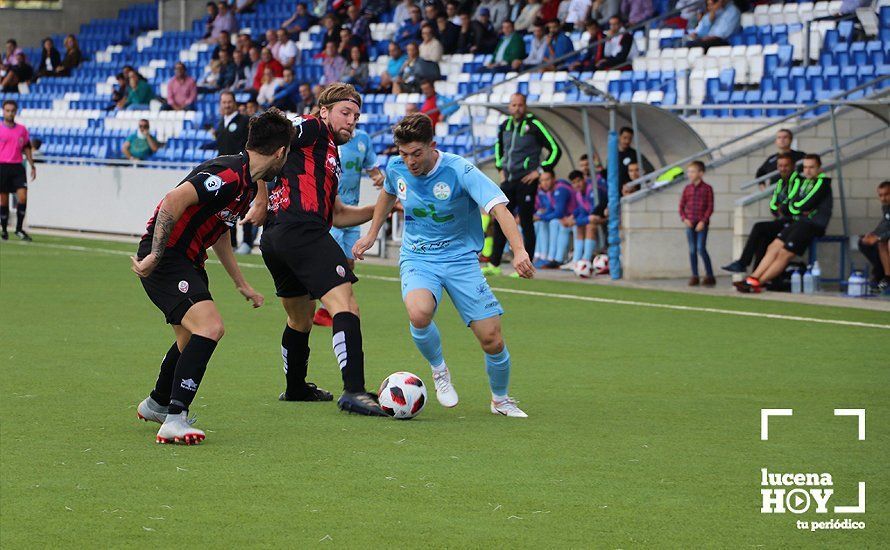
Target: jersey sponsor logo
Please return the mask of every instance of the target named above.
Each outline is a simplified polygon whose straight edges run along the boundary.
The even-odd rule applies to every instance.
[[[446,248],[451,244],[452,240],[445,240],[441,241],[432,242],[424,243],[417,243],[410,245],[413,252],[422,253],[431,252],[442,249]]]
[[[454,219],[454,215],[450,214],[440,216],[436,211],[435,204],[428,204],[429,209],[416,208],[412,209],[412,212],[416,218],[428,218],[434,222],[439,223],[446,223]]]
[[[353,171],[357,173],[361,173],[362,169],[362,161],[355,161],[351,160],[346,162],[345,167],[345,171],[350,172],[348,171]]]
[[[227,209],[224,209],[216,214],[218,218],[222,220],[224,223],[230,227],[233,227],[237,221],[238,217],[238,214]]]
[[[397,195],[400,200],[407,200],[407,185],[406,181],[402,178],[398,178],[397,183]]]
[[[205,188],[208,192],[216,192],[221,188],[223,184],[223,180],[219,176],[215,175],[208,175],[203,184]]]
[[[182,293],[187,293],[189,289],[189,284],[186,280],[181,280],[178,284],[178,290]]]
[[[329,155],[326,160],[326,164],[329,171],[333,173],[338,180],[341,175],[341,168],[339,163],[337,159],[334,155]]]
[[[433,187],[433,194],[436,199],[441,200],[446,200],[450,198],[451,194],[451,188],[446,183],[442,182],[437,182]]]

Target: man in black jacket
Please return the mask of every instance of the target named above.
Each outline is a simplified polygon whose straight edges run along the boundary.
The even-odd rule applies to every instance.
[[[770,155],[758,169],[755,176],[759,178],[777,170],[777,160],[782,153],[790,154],[796,169],[798,165],[804,157],[805,153],[791,148],[791,144],[793,140],[793,133],[788,129],[783,128],[778,131],[775,140],[775,142],[778,152]],[[759,184],[761,190],[764,190],[769,184],[774,183],[778,180],[778,175],[770,181],[764,181]]]
[[[864,235],[859,239],[858,248],[866,257],[872,265],[872,282],[877,284],[878,290],[882,292],[890,288],[890,180],[884,180],[878,187],[878,195],[882,209],[882,219],[873,231]]]
[[[220,94],[220,109],[221,119],[214,131],[219,155],[236,155],[242,152],[247,142],[249,118],[245,115],[239,113],[237,104],[233,93],[227,91]],[[254,239],[254,227],[250,224],[243,224],[244,242],[235,251],[240,254],[249,254],[252,250]],[[230,233],[231,242],[234,249],[237,244],[237,228],[233,227]]]

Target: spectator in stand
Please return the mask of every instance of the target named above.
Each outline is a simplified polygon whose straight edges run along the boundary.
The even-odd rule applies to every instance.
[[[410,12],[412,7],[417,7],[414,0],[404,0],[395,7],[393,21],[397,26],[401,26],[406,20],[410,18]]]
[[[280,46],[278,42],[277,33],[276,29],[270,29],[265,32],[264,37],[264,47],[268,48],[272,54],[273,58],[278,59],[278,49]]]
[[[370,19],[367,15],[363,15],[359,5],[355,4],[351,4],[347,9],[347,18],[343,23],[342,27],[350,30],[353,36],[357,38],[363,46],[371,45],[370,23]]]
[[[637,162],[638,158],[637,150],[631,146],[633,142],[634,134],[633,130],[629,127],[622,127],[619,131],[618,156],[619,156],[619,185],[622,186],[631,180],[628,168],[631,163]],[[644,155],[639,155],[643,162],[643,171],[648,173],[654,170],[651,164]]]
[[[263,112],[256,100],[251,99],[244,103],[245,107],[244,114],[249,117],[252,117]]]
[[[311,86],[307,83],[302,83],[299,87],[299,91],[300,99],[295,108],[295,112],[302,115],[312,114],[317,106],[317,100],[315,95],[313,94]]]
[[[621,13],[623,18],[630,26],[634,26],[650,18],[654,15],[654,9],[652,0],[621,0]]]
[[[872,265],[871,280],[877,287],[878,291],[882,293],[890,288],[890,180],[884,180],[878,187],[878,197],[880,201],[882,210],[882,219],[873,231],[860,237],[858,244],[859,249]]]
[[[170,109],[177,111],[188,110],[194,109],[194,105],[197,98],[197,85],[194,79],[187,72],[185,65],[181,62],[177,62],[174,67],[174,76],[167,82],[167,103]]]
[[[152,99],[155,99],[155,94],[150,84],[135,71],[130,71],[128,78],[128,95],[118,107],[130,110],[147,110]]]
[[[406,49],[408,43],[420,41],[421,37],[420,35],[422,20],[420,8],[413,4],[409,9],[409,18],[405,20],[397,30],[395,40],[402,49]]]
[[[548,40],[543,60],[546,63],[553,63],[575,50],[571,40],[566,34],[562,32],[562,26],[559,20],[553,19],[547,22],[548,36]],[[551,65],[546,70],[554,70],[555,66]]]
[[[714,46],[726,46],[730,37],[739,30],[741,13],[732,0],[706,0],[707,13],[703,16],[695,30],[688,35],[687,47],[703,47],[705,51]]]
[[[294,72],[292,68],[285,68],[283,72],[283,77],[282,81],[276,88],[271,102],[272,106],[284,111],[295,111],[297,102],[299,97],[299,83],[294,80]]]
[[[594,0],[592,5],[591,18],[595,19],[602,28],[608,27],[609,21],[613,16],[620,15],[621,0]]]
[[[633,184],[629,183],[641,178],[642,174],[638,162],[632,161],[627,165],[628,178],[629,182],[621,186],[621,196],[627,196],[637,192],[641,188],[641,184]]]
[[[710,258],[706,248],[709,219],[713,212],[714,205],[713,188],[702,180],[705,171],[704,164],[700,161],[693,161],[686,167],[687,178],[690,182],[683,190],[679,206],[679,214],[686,227],[686,231],[692,275],[688,282],[689,286],[698,286],[700,282],[704,286],[710,287],[715,285],[715,281]],[[703,280],[699,279],[698,260],[699,254],[704,264],[706,274]]]
[[[275,91],[283,79],[275,76],[271,67],[266,67],[261,78],[261,83],[258,89],[257,100],[259,104],[265,108],[271,105],[271,104],[274,99]]]
[[[759,293],[771,281],[783,273],[791,260],[797,255],[803,255],[813,240],[823,235],[832,215],[833,203],[833,196],[830,179],[822,171],[820,155],[808,154],[803,159],[803,179],[793,199],[787,202],[786,207],[793,220],[790,224],[787,224],[769,246],[766,253],[751,276],[734,285],[739,292],[748,293]]]
[[[770,155],[758,169],[755,176],[759,178],[777,170],[777,162],[779,155],[785,153],[791,155],[795,167],[801,162],[805,155],[804,152],[792,149],[793,135],[792,131],[786,128],[782,128],[777,133],[775,139],[775,144],[778,152]],[[764,181],[759,183],[760,190],[765,190],[767,186],[768,182]],[[780,176],[774,176],[769,184],[775,183]]]
[[[522,70],[538,66],[542,64],[547,53],[547,49],[549,44],[549,40],[544,27],[542,23],[535,23],[532,29],[532,39],[528,50],[528,54],[523,61],[521,66],[516,70]]]
[[[459,27],[461,23],[460,12],[462,11],[460,7],[460,3],[456,0],[449,0],[446,4],[445,12],[447,16],[449,21]]]
[[[236,40],[235,50],[240,51],[245,59],[249,57],[249,51],[254,45],[253,41],[250,35],[242,32],[237,35]]]
[[[773,220],[757,222],[753,225],[740,258],[721,268],[732,273],[746,273],[752,261],[757,265],[765,255],[768,247],[785,226],[792,221],[788,211],[787,203],[794,199],[801,182],[801,179],[795,169],[794,157],[789,152],[779,153],[777,161],[780,179],[775,182],[775,186],[770,204],[770,211],[773,216]]]
[[[84,59],[78,43],[77,39],[73,34],[68,34],[64,41],[64,46],[66,50],[65,54],[60,64],[56,69],[57,76],[69,76],[74,68],[78,67]]]
[[[472,19],[468,13],[461,13],[461,31],[458,42],[458,53],[487,54],[492,54],[497,43],[497,36],[490,22],[490,17],[487,8],[484,8],[479,11],[479,19]]]
[[[155,135],[150,130],[150,125],[148,119],[140,119],[137,131],[133,132],[124,142],[121,149],[124,156],[131,161],[136,160],[145,160],[152,156],[160,147]]]
[[[220,88],[219,84],[220,80],[220,70],[221,64],[219,60],[211,60],[210,64],[205,69],[205,73],[198,82],[198,90],[199,94],[216,93]]]
[[[407,54],[406,59],[401,68],[399,76],[393,81],[393,93],[415,93],[419,91],[420,87],[420,82],[425,79],[435,81],[440,77],[439,69],[437,64],[429,61],[424,60],[419,57],[419,49],[416,43],[409,43],[407,49]]]
[[[230,89],[234,91],[244,91],[249,90],[249,88],[252,83],[252,77],[249,81],[247,77],[247,72],[250,68],[250,64],[240,49],[235,49],[232,61],[235,68],[235,79]]]
[[[61,55],[51,38],[47,37],[43,41],[42,45],[41,58],[36,77],[39,79],[46,76],[56,76],[56,70],[59,66],[61,62]]]
[[[491,61],[486,66],[486,70],[494,72],[506,72],[512,70],[518,70],[522,64],[522,60],[526,58],[525,43],[521,36],[515,32],[514,26],[512,21],[508,20],[503,22],[501,26],[502,32]]]
[[[2,86],[2,91],[8,93],[19,93],[18,85],[24,83],[30,83],[35,76],[35,72],[32,66],[27,62],[25,54],[20,52],[16,56],[16,63],[9,67],[5,76],[0,81],[0,86]]]
[[[346,28],[341,28],[340,33],[340,39],[337,50],[339,55],[347,61],[351,58],[351,47],[358,47],[361,51],[364,59],[366,59],[365,54],[366,46],[357,36],[353,35],[350,29]]]
[[[237,77],[237,68],[232,59],[230,51],[225,50],[221,50],[219,60],[219,70],[218,89],[223,90],[227,90],[232,87]]]
[[[402,67],[407,57],[396,42],[390,42],[388,50],[389,56],[386,69],[380,75],[380,86],[378,90],[381,93],[391,93],[394,79],[399,76]]]
[[[524,5],[514,23],[515,30],[523,34],[531,31],[539,15],[542,5],[540,0],[529,0],[529,2]]]
[[[219,55],[220,51],[225,50],[231,55],[235,48],[231,41],[231,35],[226,31],[222,31],[217,38],[217,44],[212,51],[211,58],[214,60],[219,59]]]
[[[424,0],[423,6],[424,24],[427,24],[436,27],[436,21],[440,12],[439,4],[434,0]]]
[[[218,14],[218,10],[217,6],[215,2],[207,2],[206,7],[207,15],[207,19],[205,23],[205,32],[202,38],[206,41],[210,42],[210,40],[213,30],[213,24]]]
[[[436,20],[436,27],[438,38],[442,45],[445,54],[450,55],[457,52],[458,45],[460,34],[460,27],[451,22],[446,15],[440,13]]]
[[[592,0],[564,0],[563,4],[568,5],[565,21],[566,26],[577,31],[583,29],[585,23],[588,19],[590,15],[592,4]]]
[[[325,29],[322,41],[322,49],[330,42],[339,43],[340,37],[340,28],[335,19],[332,15],[326,15],[322,20],[322,25]]]
[[[450,98],[437,94],[433,82],[429,80],[423,80],[420,85],[421,94],[425,97],[422,104],[418,105],[419,112],[426,114],[430,117],[434,127],[441,119],[446,118],[458,110],[459,105]]]
[[[8,70],[8,68],[18,64],[19,62],[19,55],[24,53],[22,49],[17,45],[17,41],[13,39],[8,39],[6,43],[6,49],[2,64],[5,69]]]
[[[298,1],[294,14],[282,23],[281,27],[285,28],[292,35],[307,31],[317,22],[317,18],[308,11],[306,4]]]
[[[244,84],[239,86],[237,81],[234,89],[249,91],[249,90],[258,91],[258,89],[254,87],[260,64],[260,48],[256,46],[252,46],[249,51],[249,56],[243,63],[243,72]]]
[[[597,63],[596,68],[600,70],[612,69],[619,70],[630,70],[632,67],[632,62],[637,54],[636,46],[632,36],[624,27],[620,16],[613,16],[609,21],[609,28],[606,34],[606,40],[603,50],[603,58]]]
[[[277,32],[277,53],[276,58],[279,62],[285,68],[293,67],[299,55],[299,51],[295,43],[290,38],[286,29],[280,28]]]
[[[329,42],[325,47],[324,56],[322,63],[323,69],[323,74],[320,84],[327,85],[340,81],[346,67],[346,60],[337,52],[337,44],[333,42]]]
[[[116,82],[111,95],[112,103],[104,109],[110,111],[116,108],[119,103],[126,98],[128,91],[128,77],[122,72],[115,75]]]
[[[569,71],[592,71],[596,69],[599,62],[603,59],[605,46],[604,40],[605,36],[596,20],[592,19],[587,22],[585,34],[582,37],[582,43],[586,44],[586,48],[580,55],[579,59],[569,65]]]
[[[369,76],[369,68],[368,63],[363,60],[361,49],[357,46],[353,46],[350,51],[350,59],[343,74],[342,82],[351,84],[360,91],[364,91],[368,84]]]
[[[419,56],[423,59],[437,63],[441,60],[444,54],[444,50],[442,44],[436,37],[435,30],[431,25],[424,23],[421,29],[422,42],[419,46]]]
[[[210,35],[206,40],[209,43],[217,41],[221,32],[226,31],[231,34],[237,32],[239,28],[235,15],[226,2],[221,1],[216,4],[218,12],[210,25],[211,30]]]
[[[489,21],[493,28],[499,28],[502,22],[508,18],[510,9],[507,0],[482,0],[477,6],[475,14],[475,19],[482,21],[481,15],[483,10],[488,10]]]
[[[273,58],[271,51],[267,48],[262,48],[260,56],[260,61],[258,65],[253,87],[254,89],[259,90],[263,83],[262,80],[265,74],[267,68],[271,70],[274,78],[278,78],[282,76],[283,72],[283,68],[279,62]],[[261,105],[264,102],[260,101]]]

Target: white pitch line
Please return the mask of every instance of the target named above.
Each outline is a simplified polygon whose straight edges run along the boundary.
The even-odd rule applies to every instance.
[[[866,328],[872,328],[890,330],[890,325],[831,319],[823,319],[807,317],[714,308],[678,305],[574,295],[570,294],[553,293],[498,287],[492,287],[492,290],[502,293],[590,302],[608,304],[666,309],[678,311],[712,313],[718,314],[781,320]],[[110,249],[88,247],[76,245],[65,245],[50,243],[27,243],[11,242],[7,244],[26,246],[35,246],[83,252],[93,252],[131,256],[134,252]],[[362,278],[391,282],[399,282],[400,278],[394,277],[371,275],[362,275]],[[265,269],[265,265],[246,263],[239,263],[240,267]],[[208,263],[219,264],[217,260],[208,260]]]

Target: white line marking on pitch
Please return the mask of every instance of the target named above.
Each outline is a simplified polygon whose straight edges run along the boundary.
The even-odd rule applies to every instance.
[[[544,292],[498,287],[492,287],[496,292],[522,295],[582,301],[615,305],[622,305],[666,309],[678,311],[698,312],[791,321],[808,322],[833,325],[881,329],[890,330],[890,325],[852,321],[826,319],[725,309],[667,304],[576,295]],[[36,246],[75,251],[104,253],[118,255],[131,256],[134,252],[128,251],[70,245],[65,245],[49,243],[27,243],[11,242],[7,244],[26,246]],[[362,278],[391,282],[400,282],[399,278],[393,277],[370,275],[364,274]],[[242,267],[265,269],[265,265],[248,263],[238,263]],[[208,260],[208,263],[219,264],[217,260]]]

